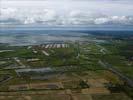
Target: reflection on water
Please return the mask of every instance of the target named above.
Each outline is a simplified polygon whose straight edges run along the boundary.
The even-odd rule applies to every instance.
[[[5,31],[0,31],[0,43],[9,43],[7,44],[15,46],[30,45],[41,44],[49,42],[60,42],[64,41],[62,42],[71,41],[81,40],[84,39],[80,37],[86,34],[80,33],[82,34],[78,33],[78,34],[75,32],[66,31],[48,30],[3,30]]]

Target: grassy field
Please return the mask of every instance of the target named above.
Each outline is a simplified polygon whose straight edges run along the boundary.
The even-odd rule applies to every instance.
[[[42,96],[38,95],[32,96],[28,95],[16,96],[9,96],[5,97],[0,95],[0,99],[5,100],[13,100],[17,99],[24,100],[45,100],[56,100],[60,99],[61,100],[132,100],[125,94],[122,96],[121,92],[122,93],[126,91],[121,89],[120,90],[119,94],[111,94],[110,91],[111,91],[108,87],[108,85],[118,88],[117,86],[121,86],[124,84],[122,80],[120,80],[118,76],[104,68],[99,62],[101,60],[106,62],[110,64],[117,69],[122,73],[130,78],[133,78],[133,74],[132,69],[133,71],[132,56],[132,51],[131,44],[128,42],[123,42],[113,41],[108,44],[104,43],[100,44],[95,42],[79,43],[69,43],[70,47],[68,48],[53,48],[43,49],[38,46],[36,46],[36,48],[33,47],[29,49],[25,46],[19,47],[13,47],[0,45],[0,50],[12,50],[14,51],[10,51],[0,52],[0,79],[2,79],[4,75],[9,75],[13,78],[3,83],[1,83],[0,87],[0,91],[11,91],[10,88],[12,86],[26,85],[30,86],[30,84],[38,84],[53,83],[57,82],[61,83],[63,88],[59,88],[64,92],[68,89],[70,89],[71,94],[75,94],[76,95],[50,95]],[[43,73],[39,73],[32,72],[32,71],[27,74],[20,76],[14,71],[17,69],[26,68],[30,69],[47,68],[47,67],[58,70],[62,70],[64,71],[54,73],[53,76],[47,75]],[[82,91],[85,91],[85,93],[95,94],[95,93],[93,93],[95,89],[100,89],[96,91],[96,94],[97,94],[100,91],[103,90],[109,91],[110,95],[82,95]],[[47,88],[43,87],[40,89],[36,89],[36,91],[44,91],[47,92]],[[45,79],[33,79],[30,77],[49,77]],[[35,90],[31,88],[27,88],[27,89],[23,91],[31,91],[31,92],[35,91]],[[108,83],[101,83],[100,84],[99,79],[108,81],[106,82]],[[41,50],[45,50],[49,55],[45,55]],[[96,81],[95,85],[90,84],[92,83],[91,81]],[[21,91],[23,90],[19,89],[17,91]],[[55,90],[56,89],[51,89],[51,91]],[[40,88],[42,86],[36,86]],[[132,89],[129,92],[131,93]],[[124,48],[128,48],[128,50],[126,49]],[[36,59],[35,61],[33,60]],[[86,90],[81,90],[84,89]]]

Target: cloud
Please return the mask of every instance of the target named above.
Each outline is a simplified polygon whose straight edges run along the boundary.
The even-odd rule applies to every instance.
[[[97,25],[101,25],[105,24],[110,25],[110,24],[113,25],[133,25],[133,16],[123,16],[109,15],[103,14],[100,12],[95,11],[91,11],[75,10],[76,9],[60,13],[59,11],[52,9],[49,8],[45,9],[39,9],[41,8],[35,9],[30,9],[14,8],[1,8],[0,19],[0,23],[3,24],[35,24],[52,25],[92,25],[92,24]]]

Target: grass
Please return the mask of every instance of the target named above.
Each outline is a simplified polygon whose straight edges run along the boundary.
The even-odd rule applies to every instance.
[[[70,48],[61,48],[49,49],[45,50],[50,54],[49,56],[45,56],[38,47],[37,49],[38,53],[33,53],[32,49],[28,49],[25,47],[16,47],[14,48],[15,52],[6,52],[0,53],[0,58],[2,62],[3,60],[4,59],[9,58],[12,60],[7,61],[7,64],[1,66],[5,66],[12,64],[16,64],[16,61],[12,58],[14,57],[18,57],[23,64],[30,67],[31,68],[50,67],[59,68],[64,68],[64,66],[66,66],[71,69],[71,66],[76,66],[76,68],[72,69],[68,72],[64,73],[70,75],[65,77],[68,77],[63,80],[67,80],[67,82],[63,82],[63,84],[66,89],[71,88],[82,88],[86,87],[86,83],[85,85],[82,81],[79,81],[80,78],[76,77],[73,77],[73,73],[74,73],[81,77],[85,79],[93,78],[95,79],[99,78],[103,78],[113,83],[114,84],[121,84],[121,82],[116,75],[113,74],[104,69],[98,62],[100,60],[106,61],[114,67],[115,67],[123,73],[131,78],[133,77],[133,71],[132,73],[133,68],[132,65],[128,67],[127,63],[129,63],[129,59],[126,59],[130,56],[125,54],[124,50],[127,46],[127,42],[126,44],[125,42],[123,47],[122,44],[118,43],[113,43],[109,45],[92,43],[88,43],[90,44],[85,44],[79,45],[79,51],[78,49],[78,45],[76,44],[71,44]],[[31,80],[28,75],[28,77],[24,77],[22,78],[17,76],[14,70],[15,69],[9,70],[3,70],[2,67],[1,67],[0,74],[7,73],[12,75],[13,77],[14,78],[5,83],[0,86],[0,90],[8,90],[8,86],[18,84],[35,83],[40,82],[40,80]],[[122,98],[121,95],[122,94],[116,95],[111,94],[113,95],[95,95],[93,96],[93,100],[130,100],[125,94]],[[45,98],[45,100],[56,100],[60,98],[54,96],[50,97],[51,96],[45,96],[47,97],[43,97],[42,96],[42,100]],[[40,61],[36,61],[28,62],[27,59],[31,59],[32,58],[38,58],[39,60]],[[100,51],[102,47],[106,49],[108,49],[107,50],[106,54],[101,53],[101,51]],[[36,100],[37,100],[39,96],[32,96],[31,99],[32,97]],[[61,81],[62,79],[57,78],[53,81]],[[62,100],[69,100],[67,97],[66,98],[62,98]],[[42,82],[46,82],[46,80],[41,80],[41,83]],[[9,49],[11,48],[7,48],[5,49]],[[17,98],[19,97],[15,97],[15,99]],[[5,99],[8,100],[9,98]],[[41,100],[41,98],[38,99],[40,100]],[[79,52],[79,57],[78,55]]]

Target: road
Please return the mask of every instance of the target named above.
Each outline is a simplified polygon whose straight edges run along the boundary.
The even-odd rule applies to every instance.
[[[104,68],[109,70],[110,71],[114,73],[118,76],[121,78],[119,79],[121,79],[125,82],[131,87],[133,88],[133,80],[132,80],[126,76],[124,75],[116,69],[114,69],[116,68],[107,63],[105,63],[100,60],[99,62]]]

